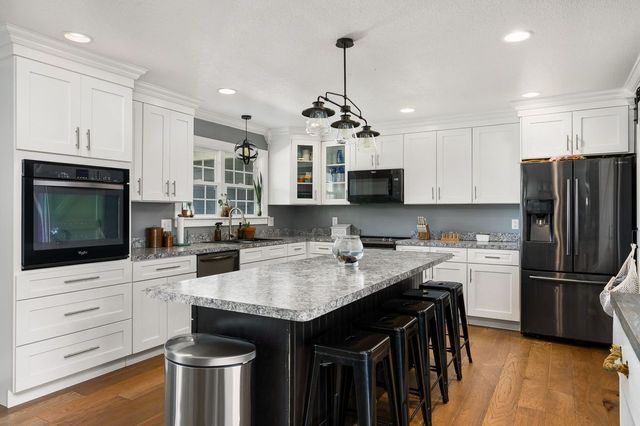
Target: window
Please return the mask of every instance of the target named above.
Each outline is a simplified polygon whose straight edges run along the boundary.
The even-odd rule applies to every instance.
[[[225,153],[224,181],[227,188],[227,196],[229,203],[232,207],[238,207],[246,214],[255,214],[255,201],[253,185],[254,177],[254,173],[253,162],[246,165],[240,160],[236,159],[232,153]]]
[[[217,211],[217,188],[215,175],[217,151],[198,151],[194,152],[193,173],[194,184],[193,191],[193,202],[194,214],[201,215],[215,215]]]

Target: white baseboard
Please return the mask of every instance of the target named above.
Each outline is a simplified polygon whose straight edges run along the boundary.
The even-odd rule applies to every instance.
[[[520,322],[516,322],[500,320],[483,318],[473,317],[468,317],[468,324],[473,325],[494,328],[516,331],[520,331]]]
[[[162,345],[143,352],[137,353],[93,368],[25,391],[16,393],[7,390],[6,399],[6,405],[0,403],[9,409],[16,406],[50,394],[85,381],[95,378],[108,373],[137,363],[156,356],[163,354],[164,348]]]

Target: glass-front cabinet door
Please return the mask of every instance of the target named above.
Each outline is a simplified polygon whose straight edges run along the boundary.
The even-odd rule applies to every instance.
[[[319,204],[320,200],[318,192],[320,187],[319,174],[321,155],[319,148],[319,142],[311,139],[294,139],[292,144],[294,165],[294,172],[292,177],[295,181],[293,183],[293,199],[296,204]]]
[[[322,204],[348,204],[347,197],[347,174],[350,148],[346,145],[333,142],[323,142],[322,147],[323,156],[322,167]]]

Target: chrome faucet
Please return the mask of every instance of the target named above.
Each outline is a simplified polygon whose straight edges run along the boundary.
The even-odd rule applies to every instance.
[[[245,221],[245,217],[244,213],[241,209],[237,207],[233,207],[229,212],[229,231],[228,240],[232,240],[232,222],[233,212],[236,211],[240,212],[240,213],[242,217],[242,223],[246,222]]]

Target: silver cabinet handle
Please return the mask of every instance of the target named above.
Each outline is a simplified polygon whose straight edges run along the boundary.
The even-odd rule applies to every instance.
[[[477,187],[478,186],[474,185],[474,198],[476,201],[478,197],[477,196]]]
[[[64,359],[72,358],[73,357],[77,356],[100,349],[100,346],[95,346],[83,350],[68,354],[64,355]]]
[[[574,283],[595,284],[599,284],[603,285],[607,284],[607,281],[589,280],[572,279],[564,278],[558,278],[541,276],[531,275],[528,277],[531,279],[547,281],[551,281],[566,282]]]
[[[141,195],[141,184],[142,178],[139,178],[137,179],[138,187],[137,193],[140,195]]]
[[[85,309],[70,312],[64,313],[64,315],[65,317],[77,315],[79,314],[93,311],[98,310],[101,308],[99,307],[93,307]]]
[[[579,208],[578,210],[579,196],[578,192],[579,188],[579,179],[575,177],[574,198],[574,231],[575,233],[574,256],[579,254]]]
[[[578,150],[579,150],[579,141],[578,134],[576,134],[575,137],[575,149]]]
[[[77,126],[75,130],[76,142],[76,149],[79,149],[80,147],[80,128],[78,127]]]
[[[570,137],[568,134],[566,137],[566,147],[567,151],[571,151],[570,144]]]
[[[435,191],[434,187],[431,188],[432,196],[432,200],[435,200],[435,194],[434,196]]]
[[[170,182],[168,179],[166,182],[166,195],[169,196],[170,192]]]
[[[176,186],[176,182],[174,179],[173,184],[173,195],[176,196],[176,190],[177,192]]]
[[[569,256],[571,255],[571,243],[570,245],[571,239],[571,215],[570,194],[571,180],[567,178],[566,182],[567,186],[566,191],[566,197],[565,199],[567,204],[566,209],[566,226],[567,232],[566,255]]]
[[[441,200],[441,189],[442,188],[438,187],[438,199]]]
[[[473,270],[471,267],[469,270],[470,274],[469,272],[469,283],[471,283],[472,282]]]
[[[86,135],[87,139],[87,150],[91,150],[91,134],[90,129],[87,129]]]
[[[174,266],[162,267],[156,268],[156,271],[161,271],[177,269],[181,267],[180,265],[176,265]]]
[[[484,255],[485,259],[495,259],[499,260],[501,258],[498,256],[491,256],[485,255],[485,257]]]
[[[100,279],[100,276],[92,276],[88,277],[75,279],[65,280],[64,282],[65,284],[69,284],[83,282],[92,281]]]

